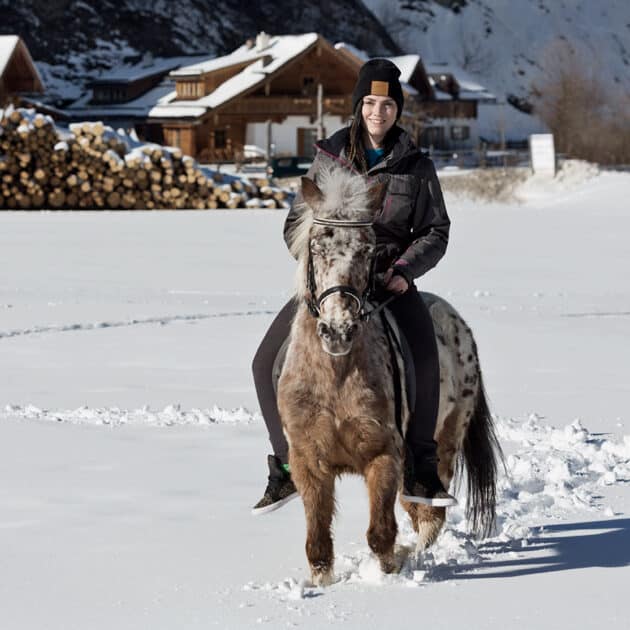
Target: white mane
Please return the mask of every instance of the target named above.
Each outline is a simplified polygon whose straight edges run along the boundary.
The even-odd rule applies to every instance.
[[[306,291],[306,276],[307,270],[310,233],[314,218],[360,221],[372,220],[372,212],[369,208],[368,184],[365,178],[340,167],[324,168],[318,174],[316,182],[324,197],[322,203],[316,208],[312,208],[300,197],[295,207],[299,217],[292,228],[289,240],[289,248],[291,252],[298,260],[298,267],[295,279],[295,293],[297,298],[303,298]]]

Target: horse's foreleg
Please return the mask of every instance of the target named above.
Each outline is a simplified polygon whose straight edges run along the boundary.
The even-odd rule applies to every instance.
[[[307,527],[306,554],[311,569],[312,583],[317,586],[327,586],[333,583],[333,574],[334,562],[333,543],[331,533],[331,526],[334,509],[334,475],[329,473],[324,475],[319,470],[317,475],[313,474],[309,469],[294,462],[291,466],[292,475],[304,505]]]
[[[423,551],[434,543],[444,523],[446,511],[445,507],[436,507],[420,504],[407,502],[401,499],[401,503],[408,513],[410,517],[413,528],[418,535],[416,546],[417,551]]]
[[[394,551],[394,547],[397,531],[394,509],[399,479],[400,467],[392,455],[384,454],[377,457],[368,464],[365,471],[370,503],[370,523],[367,533],[367,540],[371,549],[379,558],[382,570],[386,573],[390,573],[398,569]]]

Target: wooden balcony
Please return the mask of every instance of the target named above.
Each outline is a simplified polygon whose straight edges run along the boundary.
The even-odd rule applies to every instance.
[[[287,115],[294,115],[317,116],[317,97],[287,96],[250,96],[238,100],[230,104],[222,114],[252,116],[265,118],[270,116]],[[325,114],[334,115],[349,115],[351,111],[351,97],[344,95],[323,97],[323,109]]]
[[[423,101],[420,105],[423,112],[431,118],[436,119],[461,118],[466,118],[473,119],[477,117],[477,101]]]

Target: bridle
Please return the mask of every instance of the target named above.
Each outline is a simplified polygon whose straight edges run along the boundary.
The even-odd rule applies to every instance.
[[[394,294],[376,307],[367,310],[370,298],[375,292],[375,270],[376,256],[372,260],[367,285],[362,295],[354,287],[347,285],[337,285],[324,290],[318,297],[311,248],[309,243],[307,277],[308,294],[305,300],[309,311],[313,317],[317,318],[321,316],[322,305],[325,300],[336,293],[353,298],[358,306],[357,312],[358,318],[363,321],[369,320],[371,316],[383,309],[390,302],[398,296]],[[315,218],[312,223],[330,227],[359,228],[372,227],[373,221],[356,221]]]

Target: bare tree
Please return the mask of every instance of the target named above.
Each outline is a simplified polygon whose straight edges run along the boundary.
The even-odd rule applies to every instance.
[[[558,39],[543,51],[540,62],[543,73],[532,86],[536,113],[548,126],[554,134],[557,149],[568,156],[606,164],[630,163],[630,94],[604,80],[605,73],[595,51],[591,51],[565,39]]]

